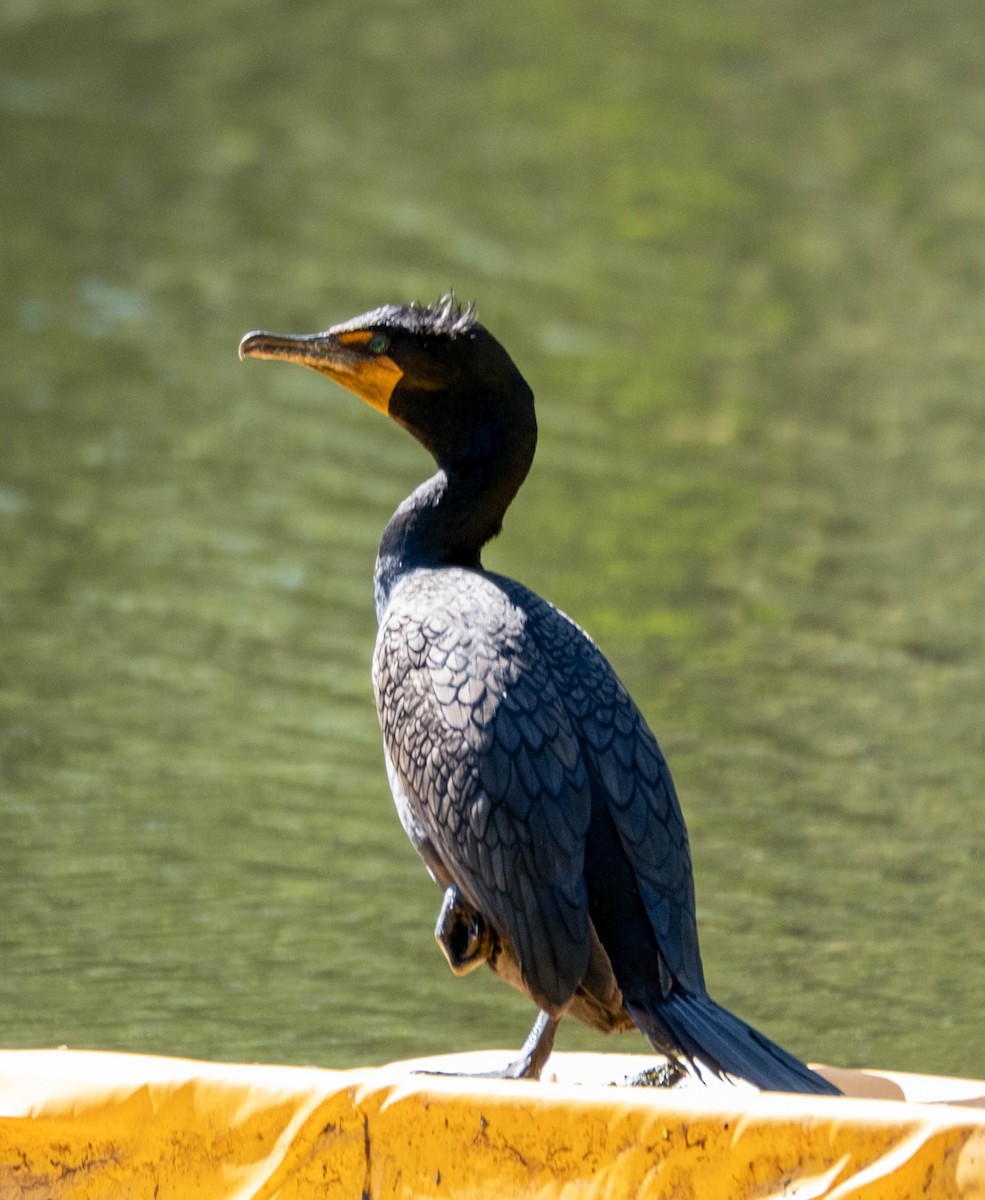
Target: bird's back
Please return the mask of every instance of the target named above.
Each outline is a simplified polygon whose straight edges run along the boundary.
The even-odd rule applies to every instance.
[[[373,666],[377,705],[399,806],[408,805],[428,844],[414,838],[426,860],[431,854],[470,902],[512,945],[530,995],[545,1009],[565,1005],[585,977],[597,931],[623,991],[667,990],[675,979],[688,990],[703,990],[688,845],[684,823],[666,762],[635,704],[591,639],[556,608],[512,580],[463,567],[412,570],[394,589],[382,618]]]

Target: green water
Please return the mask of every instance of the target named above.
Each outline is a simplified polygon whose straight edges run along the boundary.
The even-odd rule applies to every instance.
[[[985,158],[985,9],[969,0],[817,5],[806,0],[332,4],[5,0],[0,25],[0,1041],[7,1046],[89,1046],[231,1059],[346,1065],[466,1047],[518,1045],[533,1014],[523,1000],[482,973],[454,981],[430,936],[439,899],[391,813],[370,690],[371,576],[377,538],[392,508],[429,468],[419,447],[353,398],[307,372],[236,360],[237,338],[249,328],[315,329],[388,300],[432,299],[452,285],[508,346],[538,394],[541,444],[534,470],[486,562],[545,593],[595,634],[650,719],[673,765],[691,829],[706,968],[714,995],[805,1056],[835,1062],[985,1076],[985,735]],[[569,1029],[565,1047],[640,1048]]]

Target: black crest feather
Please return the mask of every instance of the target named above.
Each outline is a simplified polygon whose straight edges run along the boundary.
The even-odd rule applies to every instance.
[[[359,329],[402,329],[416,335],[454,338],[466,335],[478,325],[474,302],[463,306],[452,293],[447,293],[433,305],[387,305],[333,327],[331,331],[336,333]]]

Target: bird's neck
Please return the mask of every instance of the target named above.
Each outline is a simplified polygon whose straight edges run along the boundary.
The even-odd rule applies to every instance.
[[[405,574],[422,567],[438,568],[453,567],[481,568],[481,548],[500,531],[504,514],[524,479],[532,459],[532,450],[529,458],[509,471],[487,460],[478,460],[440,469],[401,503],[387,524],[380,545],[375,574],[375,596],[378,619],[382,617],[393,588]]]

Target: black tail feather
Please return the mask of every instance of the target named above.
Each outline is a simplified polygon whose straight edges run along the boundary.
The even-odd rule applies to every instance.
[[[706,1072],[721,1076],[727,1074],[747,1081],[764,1090],[839,1095],[839,1090],[786,1051],[704,994],[693,994],[675,990],[670,996],[647,1008],[628,1001],[626,1005],[636,1023],[657,1049],[664,1050],[669,1042],[678,1048],[680,1058],[698,1074]]]

